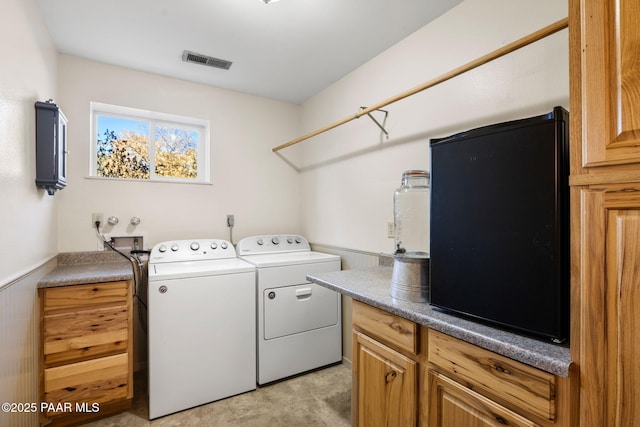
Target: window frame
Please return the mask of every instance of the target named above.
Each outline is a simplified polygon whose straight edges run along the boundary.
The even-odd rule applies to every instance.
[[[90,102],[90,152],[89,179],[118,180],[134,182],[160,182],[198,184],[211,184],[210,157],[210,124],[209,120],[147,110],[96,102]],[[97,119],[98,115],[132,120],[149,122],[149,179],[119,177],[104,177],[97,174],[97,151],[98,146]],[[198,135],[197,163],[198,171],[197,178],[189,178],[169,177],[156,175],[155,168],[155,128],[162,126],[176,127],[188,131],[196,131]]]

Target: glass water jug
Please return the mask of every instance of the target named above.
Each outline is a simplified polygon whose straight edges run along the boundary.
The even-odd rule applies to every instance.
[[[429,235],[429,173],[424,170],[406,170],[402,176],[402,185],[394,192],[394,218],[395,240],[395,254],[403,254],[428,257],[430,236]]]

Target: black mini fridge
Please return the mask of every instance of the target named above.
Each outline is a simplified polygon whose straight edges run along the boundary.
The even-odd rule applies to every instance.
[[[559,106],[548,114],[482,127],[443,138],[431,140],[430,287],[430,304],[450,312],[518,331],[558,343],[565,342],[569,335],[569,194],[568,113]]]

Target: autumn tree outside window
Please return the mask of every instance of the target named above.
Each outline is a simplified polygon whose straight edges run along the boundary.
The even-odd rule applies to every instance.
[[[99,103],[91,103],[92,163],[90,172],[92,177],[111,179],[129,179],[159,181],[205,183],[210,183],[209,158],[209,124],[207,120]]]

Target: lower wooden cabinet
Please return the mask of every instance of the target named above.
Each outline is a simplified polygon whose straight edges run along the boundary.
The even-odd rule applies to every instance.
[[[478,427],[501,426],[528,427],[539,426],[536,423],[500,405],[488,398],[453,380],[431,369],[429,373],[429,416],[428,425],[436,427]]]
[[[420,325],[357,301],[353,301],[353,355],[352,426],[435,427],[535,426],[550,427],[577,426],[578,391],[577,376],[573,372],[569,379],[556,376]]]
[[[456,378],[462,383],[472,386],[475,391],[504,404],[521,410],[541,420],[555,421],[557,409],[557,392],[559,379],[553,375],[462,341],[439,332],[431,330],[428,335],[429,362],[434,369],[452,378]]]
[[[133,397],[133,358],[131,281],[120,281],[96,284],[76,285],[39,289],[41,328],[40,390],[42,406],[41,421],[51,426],[76,424],[129,408]]]
[[[355,332],[354,337],[354,350],[353,373],[358,379],[357,384],[353,390],[354,402],[357,402],[357,425],[365,427],[390,426],[408,426],[416,424],[417,406],[417,388],[418,384],[417,371],[417,362],[386,346],[360,333]]]

